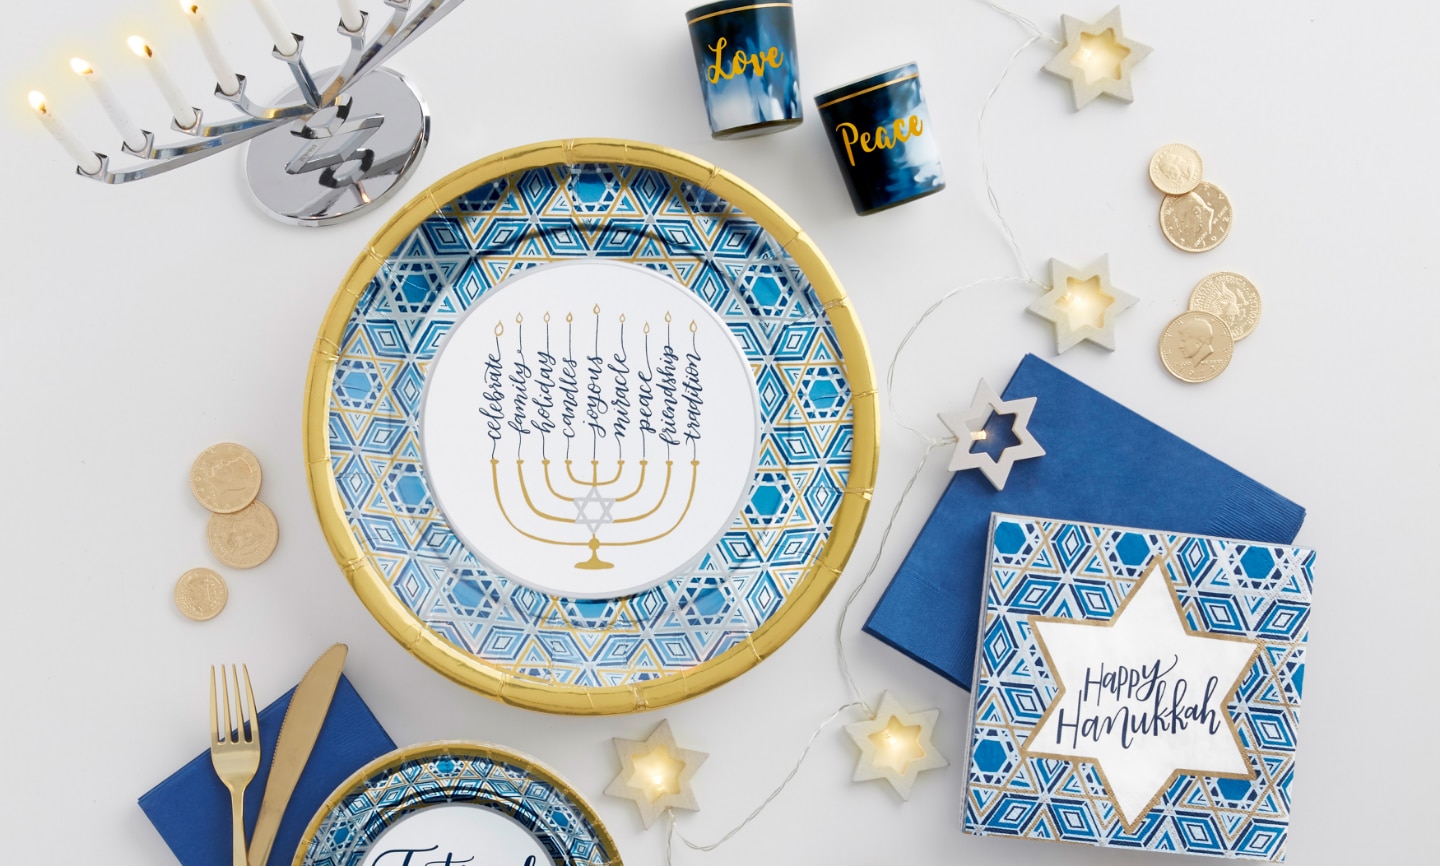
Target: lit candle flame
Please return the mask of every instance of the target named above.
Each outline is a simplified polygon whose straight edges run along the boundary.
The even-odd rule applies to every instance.
[[[127,43],[131,50],[138,56],[145,58],[153,57],[153,51],[143,38],[137,35],[132,35],[127,39]]]
[[[41,114],[46,114],[47,110],[44,95],[38,91],[30,91],[28,95],[29,103],[34,111]]]
[[[75,73],[81,75],[91,75],[94,71],[93,67],[86,61],[77,57],[70,60],[70,66]]]

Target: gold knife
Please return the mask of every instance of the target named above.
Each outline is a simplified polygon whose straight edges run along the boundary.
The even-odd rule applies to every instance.
[[[318,658],[295,689],[281,726],[261,806],[249,845],[248,866],[265,866],[290,797],[307,762],[331,703],[348,651],[346,644],[336,643]]]

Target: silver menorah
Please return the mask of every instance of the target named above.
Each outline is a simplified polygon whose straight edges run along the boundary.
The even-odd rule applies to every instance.
[[[127,183],[167,172],[249,141],[245,164],[248,183],[256,200],[272,216],[292,224],[324,226],[355,215],[393,193],[415,168],[429,140],[429,109],[412,83],[383,64],[464,0],[429,0],[412,13],[412,0],[383,0],[390,9],[389,21],[371,37],[369,15],[349,5],[336,30],[350,45],[347,59],[338,67],[313,74],[304,58],[304,36],[276,31],[273,56],[287,65],[297,85],[271,105],[250,98],[244,75],[223,73],[218,46],[199,20],[200,42],[220,78],[214,94],[243,113],[237,117],[209,123],[198,108],[185,108],[162,66],[152,59],[152,72],[177,113],[170,128],[188,138],[162,145],[153,133],[131,123],[112,95],[96,81],[97,95],[123,135],[122,152],[141,161],[131,167],[113,168],[108,155],[83,149],[50,111],[40,93],[31,93],[31,106],[77,161],[77,174],[108,184]],[[150,56],[150,48],[135,36],[130,45],[142,58]],[[92,77],[95,71],[82,61],[71,62],[78,74]],[[198,18],[197,6],[186,10]],[[194,119],[182,126],[181,117]]]

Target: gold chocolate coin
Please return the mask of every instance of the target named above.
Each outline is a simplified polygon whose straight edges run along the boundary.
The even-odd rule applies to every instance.
[[[261,502],[257,500],[234,514],[212,513],[207,526],[207,540],[214,555],[224,564],[239,569],[253,568],[267,560],[275,550],[278,539],[278,525],[272,511]]]
[[[1261,300],[1259,292],[1252,282],[1242,275],[1231,272],[1219,272],[1207,276],[1196,285],[1190,297],[1189,309],[1208,312],[1224,320],[1236,342],[1251,334],[1258,323],[1261,313]]]
[[[1162,334],[1159,345],[1160,358],[1167,371],[1182,381],[1196,383],[1209,381],[1225,370],[1233,356],[1234,340],[1224,320],[1208,312],[1191,311],[1182,314],[1171,321]]]
[[[225,606],[228,599],[228,591],[225,581],[217,572],[208,568],[194,568],[182,574],[175,585],[174,598],[177,608],[187,617],[193,620],[202,621],[211,619],[218,615]]]
[[[1185,195],[1166,195],[1160,210],[1160,224],[1165,237],[1177,248],[1190,252],[1204,252],[1217,246],[1228,236],[1232,222],[1232,209],[1228,198],[1220,188],[1208,182],[1202,182]]]
[[[1185,195],[1192,191],[1201,182],[1203,174],[1203,162],[1198,152],[1184,144],[1172,143],[1164,146],[1155,152],[1149,164],[1149,177],[1156,188],[1168,195]]]
[[[252,452],[242,446],[231,443],[221,443],[208,448],[198,456],[191,467],[190,482],[192,493],[200,504],[211,512],[225,514],[237,512],[249,505],[258,494],[262,481],[260,464]]]

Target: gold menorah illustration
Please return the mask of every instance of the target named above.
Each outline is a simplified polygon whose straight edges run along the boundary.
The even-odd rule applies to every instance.
[[[545,490],[553,499],[570,504],[576,509],[576,517],[566,517],[551,513],[535,503],[526,476],[524,458],[515,459],[516,475],[525,504],[531,513],[547,521],[585,527],[590,535],[589,541],[571,541],[544,537],[521,529],[509,515],[501,492],[500,459],[491,458],[492,480],[501,512],[511,527],[531,540],[552,545],[589,547],[590,558],[577,563],[574,567],[589,570],[613,568],[613,563],[600,559],[599,550],[603,547],[622,547],[643,545],[666,537],[682,523],[691,508],[697,484],[699,460],[690,460],[691,473],[684,508],[665,530],[639,539],[601,542],[599,534],[604,526],[640,523],[656,515],[669,499],[674,472],[675,460],[666,459],[663,486],[650,509],[627,517],[617,517],[612,513],[616,506],[636,499],[645,488],[650,460],[639,460],[639,477],[632,490],[620,496],[606,497],[603,490],[618,484],[624,474],[625,460],[616,460],[614,477],[606,481],[599,480],[599,460],[591,460],[590,481],[575,477],[573,460],[563,460],[569,482],[587,490],[582,496],[567,496],[556,489],[551,474],[552,459],[541,459]]]
[[[672,459],[672,446],[681,446],[683,391],[692,384],[698,389],[696,323],[690,324],[691,352],[683,360],[671,344],[670,315],[666,312],[664,341],[658,366],[651,361],[650,324],[643,325],[644,349],[633,361],[625,346],[625,315],[618,317],[618,345],[602,350],[599,305],[595,306],[593,349],[576,356],[573,313],[565,316],[563,348],[551,349],[550,314],[544,316],[544,350],[526,356],[523,316],[516,315],[516,344],[505,382],[513,407],[506,425],[517,434],[513,488],[500,464],[510,462],[491,450],[491,481],[499,513],[516,533],[542,544],[589,548],[589,558],[575,564],[579,570],[612,569],[615,564],[600,558],[601,547],[636,547],[660,540],[677,530],[690,512],[697,491],[700,462],[690,439],[690,461]],[[591,434],[590,461],[570,458],[575,434],[588,426]],[[583,528],[589,540],[572,540],[563,533],[538,530],[534,520]],[[663,481],[646,455],[650,438],[665,449]],[[546,453],[547,443],[554,433],[564,433],[564,460],[552,460]],[[657,519],[665,528],[640,536],[607,528],[638,524],[640,532]],[[625,440],[639,439],[640,459],[627,471]],[[662,514],[668,503],[676,502],[684,489],[684,506],[673,519]],[[526,460],[527,440],[538,440],[540,460]],[[602,460],[600,440],[609,434],[613,456]],[[691,405],[688,429],[693,432],[699,421],[698,405]],[[507,354],[498,341],[505,328],[496,324],[496,360]],[[516,489],[527,511],[511,512]],[[613,475],[602,480],[602,462],[613,467]],[[684,480],[684,462],[690,465],[688,484]],[[564,462],[563,476],[552,464]],[[574,509],[573,515],[565,513],[561,503]],[[576,466],[589,462],[588,473]]]

